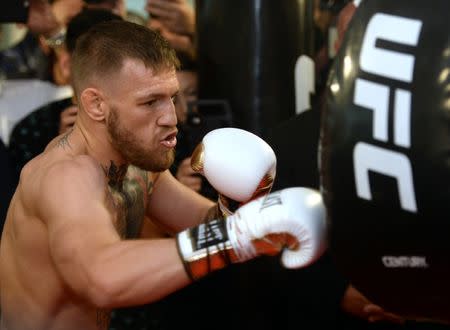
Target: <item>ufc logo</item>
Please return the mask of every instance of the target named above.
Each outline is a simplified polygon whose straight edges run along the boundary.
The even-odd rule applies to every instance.
[[[417,46],[422,25],[422,21],[384,14],[374,14],[369,23],[363,41],[360,57],[360,66],[363,71],[376,75],[408,83],[412,82],[415,59],[413,55],[393,51],[376,47],[376,42],[380,39],[396,43],[412,46]],[[376,140],[382,142],[389,142],[389,111],[391,106],[393,110],[393,144],[409,150],[411,143],[411,91],[398,88],[394,90],[388,86],[361,78],[355,80],[354,104],[373,111],[372,137]],[[401,208],[411,212],[417,212],[417,208],[411,164],[409,159],[405,154],[376,146],[363,142],[359,142],[354,146],[353,155],[356,189],[358,197],[368,200],[372,200],[371,188],[368,175],[370,170],[396,179]],[[390,104],[390,94],[394,92],[393,105]]]

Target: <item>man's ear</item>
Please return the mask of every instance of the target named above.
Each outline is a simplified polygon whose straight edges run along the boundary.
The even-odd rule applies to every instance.
[[[94,88],[87,88],[80,94],[80,101],[84,110],[90,118],[96,121],[103,121],[105,118],[106,104],[105,106],[103,95],[98,89]]]

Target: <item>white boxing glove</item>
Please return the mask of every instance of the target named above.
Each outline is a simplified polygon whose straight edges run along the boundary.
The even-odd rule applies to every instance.
[[[205,135],[202,141],[194,151],[191,160],[191,166],[196,172],[201,173],[216,190],[219,194],[219,205],[224,215],[230,215],[234,211],[232,207],[233,201],[240,205],[270,192],[276,174],[276,156],[271,147],[262,139],[253,133],[237,128],[221,128],[212,131]]]
[[[326,247],[326,213],[320,193],[314,189],[296,187],[281,190],[259,198],[246,204],[238,209],[233,215],[227,217],[225,221],[213,220],[182,232],[177,237],[179,252],[185,264],[187,273],[195,280],[204,276],[210,272],[224,267],[230,263],[243,262],[261,255],[274,255],[282,251],[282,264],[288,268],[299,268],[307,266],[317,260],[323,253]]]

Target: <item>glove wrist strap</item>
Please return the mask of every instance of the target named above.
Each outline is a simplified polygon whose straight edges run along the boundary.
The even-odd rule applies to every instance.
[[[179,253],[184,263],[185,269],[188,275],[193,281],[201,278],[213,271],[224,268],[231,263],[237,262],[236,256],[232,249],[226,228],[226,220],[220,219],[213,219],[193,228],[184,231],[178,234],[177,239],[177,244]]]

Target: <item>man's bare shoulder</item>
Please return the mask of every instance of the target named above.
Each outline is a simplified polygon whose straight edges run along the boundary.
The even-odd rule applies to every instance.
[[[75,201],[89,198],[102,197],[104,193],[106,184],[105,175],[101,165],[92,157],[85,155],[78,155],[70,157],[64,157],[48,160],[43,155],[42,159],[36,159],[26,165],[21,176],[21,189],[25,199],[28,200],[28,205],[40,208],[45,208],[55,204],[67,205],[67,201]]]
[[[41,182],[41,187],[61,190],[67,193],[71,190],[75,191],[86,190],[90,192],[103,191],[106,183],[104,171],[99,163],[92,157],[85,155],[79,155],[72,158],[63,159],[56,161],[43,170]]]
[[[74,155],[59,157],[52,157],[45,154],[40,155],[28,163],[27,163],[22,172],[21,179],[27,180],[36,177],[42,180],[53,181],[56,179],[60,180],[66,178],[77,178],[81,179],[87,176],[91,179],[97,178],[100,179],[104,179],[104,172],[101,166],[93,157],[86,155]],[[78,175],[75,177],[72,175]]]
[[[62,135],[55,137],[47,146],[44,151],[27,163],[22,169],[20,177],[21,181],[30,182],[34,178],[39,179],[48,172],[52,172],[59,169],[72,168],[77,168],[95,169],[96,165],[99,166],[95,159],[87,155],[82,144],[69,142],[69,138],[72,134],[72,131]]]

